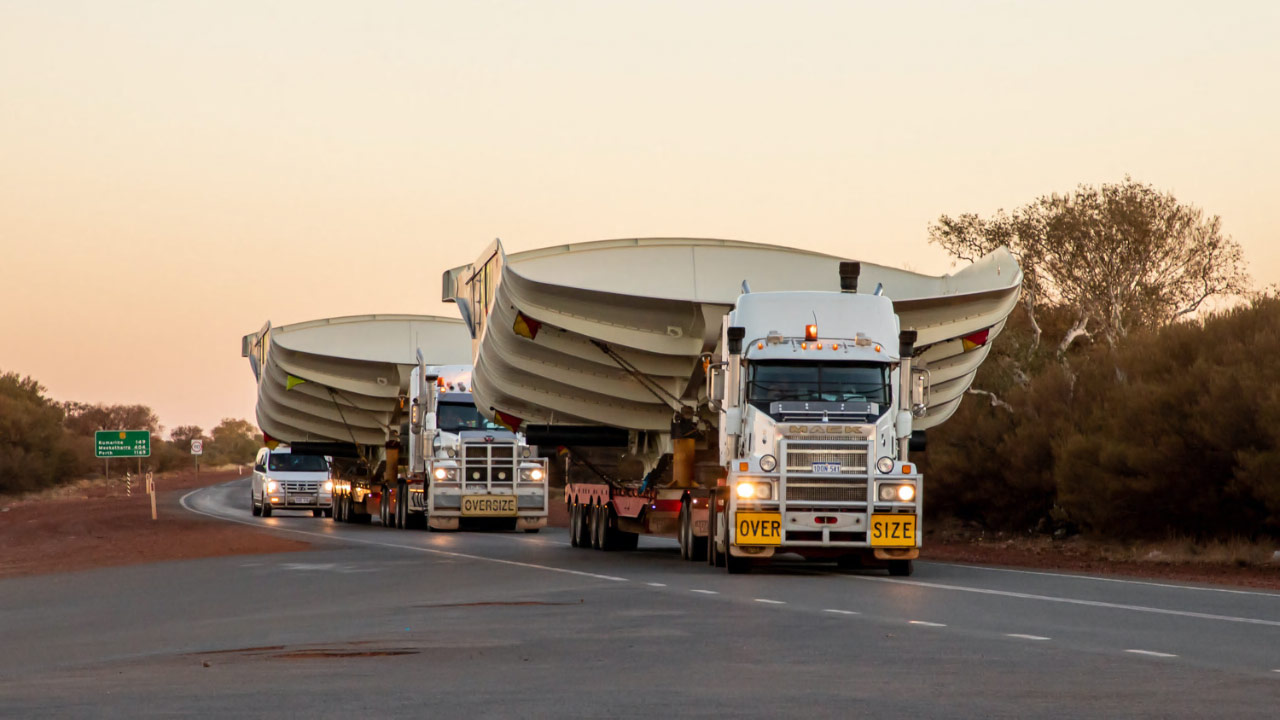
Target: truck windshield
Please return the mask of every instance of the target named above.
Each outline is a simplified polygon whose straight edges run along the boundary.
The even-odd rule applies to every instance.
[[[830,402],[863,401],[878,403],[882,408],[890,405],[889,369],[887,364],[854,362],[821,362],[762,361],[750,365],[748,401],[759,409],[768,412],[770,403],[777,401],[807,401]]]
[[[268,465],[268,471],[295,472],[322,472],[327,471],[328,465],[324,457],[317,455],[283,454],[272,453],[269,458]]]
[[[499,430],[503,427],[484,418],[473,404],[453,403],[442,403],[437,406],[437,421],[439,429],[449,432],[456,433],[463,430]]]

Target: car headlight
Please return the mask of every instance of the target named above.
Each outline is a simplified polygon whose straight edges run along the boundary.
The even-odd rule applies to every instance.
[[[544,471],[540,468],[529,468],[521,471],[521,478],[523,481],[536,482],[542,481],[545,476]]]
[[[768,454],[761,457],[759,463],[760,467],[763,472],[773,472],[777,466],[777,460],[775,456],[770,454]]]
[[[888,474],[892,472],[894,468],[894,462],[891,457],[881,457],[877,462],[876,467],[879,473],[884,474]]]
[[[324,492],[329,493],[333,492],[334,484],[332,481],[326,481],[323,486]]]
[[[762,482],[743,481],[736,484],[736,491],[739,498],[744,499],[757,499],[766,500],[771,498],[772,494],[772,483]]]
[[[885,502],[911,502],[915,497],[915,486],[908,484],[883,484],[879,486],[878,495],[879,500]]]
[[[273,480],[271,480],[266,483],[266,488],[267,492],[276,492],[278,487],[277,482]]]

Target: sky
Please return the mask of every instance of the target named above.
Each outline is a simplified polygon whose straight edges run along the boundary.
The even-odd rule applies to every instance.
[[[255,384],[239,339],[264,325],[373,312],[457,315],[439,300],[442,270],[469,262],[497,236],[510,251],[608,238],[658,236],[718,237],[782,244],[936,274],[954,271],[948,256],[928,243],[928,225],[940,215],[1013,209],[1041,195],[1134,177],[1217,215],[1244,250],[1256,286],[1280,283],[1280,141],[1280,2],[624,2],[132,1],[0,0],[0,370],[35,376],[59,400],[150,404],[167,428],[253,415]]]

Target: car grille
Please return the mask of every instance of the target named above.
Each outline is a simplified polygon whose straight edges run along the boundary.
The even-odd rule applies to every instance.
[[[285,491],[289,493],[317,493],[321,483],[313,481],[286,481],[284,484]]]

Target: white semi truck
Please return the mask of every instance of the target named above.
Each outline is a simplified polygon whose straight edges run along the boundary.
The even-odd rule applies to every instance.
[[[921,543],[924,481],[908,454],[927,430],[951,416],[1018,298],[1022,275],[1012,256],[1002,249],[954,275],[933,277],[791,249],[719,240],[645,239],[585,243],[507,255],[498,241],[474,263],[445,273],[443,298],[456,302],[473,335],[473,392],[480,411],[526,430],[541,443],[614,445],[615,472],[601,471],[601,451],[595,450],[594,478],[570,478],[566,490],[572,545],[609,550],[634,548],[641,533],[676,533],[683,556],[739,572],[780,553],[886,567],[893,574],[910,574]]]
[[[492,424],[477,412],[468,389],[470,336],[458,319],[400,315],[371,315],[326,319],[263,329],[242,339],[242,350],[258,381],[257,421],[268,444],[288,443],[293,454],[330,456],[334,521],[365,523],[378,516],[385,527],[452,529],[471,517],[488,525],[535,531],[547,523],[546,465],[518,434]]]

